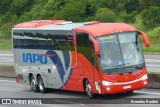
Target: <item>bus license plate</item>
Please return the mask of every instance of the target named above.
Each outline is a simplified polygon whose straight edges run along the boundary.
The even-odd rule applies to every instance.
[[[131,85],[126,85],[128,86],[123,86],[123,89],[126,89],[131,88]]]

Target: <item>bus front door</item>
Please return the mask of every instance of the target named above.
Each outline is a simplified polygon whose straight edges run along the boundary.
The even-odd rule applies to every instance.
[[[98,69],[98,65],[96,59],[95,51],[94,50],[94,46],[91,35],[90,35],[86,33],[77,33],[76,36],[77,36],[76,40],[77,44],[77,60],[78,58],[77,67],[76,66],[77,70],[77,71],[79,75],[77,75],[77,79],[78,81],[83,79],[86,78],[87,78],[90,83],[92,87],[93,92],[98,93],[100,93],[99,75]]]

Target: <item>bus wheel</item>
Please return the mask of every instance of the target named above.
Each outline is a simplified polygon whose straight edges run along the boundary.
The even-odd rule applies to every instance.
[[[130,91],[126,93],[132,94],[133,92],[134,91]]]
[[[43,80],[41,76],[38,76],[38,86],[39,90],[41,93],[45,93],[46,92],[46,88],[45,88]]]
[[[85,91],[87,95],[90,99],[93,99],[94,98],[94,94],[92,93],[92,89],[90,84],[88,80],[86,80],[85,83]]]
[[[30,79],[31,83],[31,90],[34,92],[38,92],[38,84],[37,86],[36,81],[33,75],[31,77],[31,81]]]

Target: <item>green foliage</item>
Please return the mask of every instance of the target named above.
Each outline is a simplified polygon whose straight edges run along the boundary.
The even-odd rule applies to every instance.
[[[53,17],[55,14],[56,13],[60,10],[61,10],[61,8],[65,5],[66,1],[67,0],[48,0],[48,1],[43,7],[42,14],[41,14],[44,19],[46,18],[47,19],[53,19]]]
[[[7,39],[3,40],[0,40],[0,50],[8,50],[12,48],[12,44],[10,38],[9,40]]]
[[[128,13],[131,12],[132,12],[138,9],[139,5],[139,4],[138,0],[128,0],[125,4],[125,8]]]
[[[76,22],[84,20],[85,13],[86,7],[86,5],[84,4],[85,3],[77,0],[74,1],[69,3],[65,5],[65,7],[60,10],[60,11],[55,14],[54,19],[63,19],[72,21]]]
[[[145,33],[147,33],[149,38],[151,42],[155,44],[159,44],[160,46],[160,27],[158,27],[154,29],[147,32]],[[160,49],[160,48],[159,47],[159,49]]]
[[[160,44],[152,44],[150,45],[152,46],[148,47],[143,46],[143,51],[145,52],[156,53],[160,53],[160,47],[159,49],[160,45]]]
[[[111,9],[107,8],[99,8],[96,13],[95,18],[95,20],[103,22],[114,22],[116,19],[116,15]]]
[[[143,24],[147,26],[145,27],[151,28],[156,27],[160,25],[160,7],[154,6],[153,6],[149,7],[149,8],[142,11],[141,15]]]
[[[136,12],[135,11],[131,13],[127,13],[126,11],[122,11],[117,17],[117,21],[120,21],[128,23],[134,23],[136,21],[135,14],[136,16]]]
[[[13,30],[11,30],[13,26],[13,24],[11,23],[6,23],[5,25],[0,28],[0,38],[8,39],[11,38],[11,31]]]
[[[1,15],[6,13],[7,12],[8,12],[10,5],[11,4],[13,0],[1,0],[0,3],[0,13]]]
[[[9,11],[11,14],[15,14],[19,17],[21,15],[25,12],[30,10],[32,6],[32,5],[34,2],[34,0],[29,1],[31,0],[13,0],[13,1],[10,6]]]
[[[138,10],[141,11],[148,8],[148,7],[153,6],[160,6],[160,0],[138,0],[139,4]]]
[[[32,6],[31,10],[29,11],[24,12],[23,15],[20,16],[18,20],[18,23],[26,21],[35,20],[41,20],[46,18],[43,18],[42,13],[43,13],[43,9],[44,5],[49,1],[47,0],[35,0],[35,2]]]

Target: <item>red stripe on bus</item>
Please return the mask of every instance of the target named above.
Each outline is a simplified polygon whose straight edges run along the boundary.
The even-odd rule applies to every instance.
[[[51,57],[52,56],[56,56],[56,54],[42,54],[42,56],[47,56]]]

